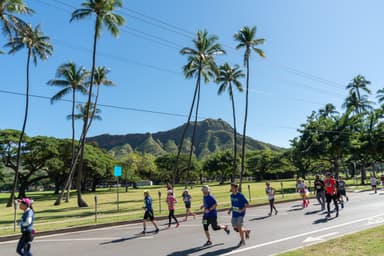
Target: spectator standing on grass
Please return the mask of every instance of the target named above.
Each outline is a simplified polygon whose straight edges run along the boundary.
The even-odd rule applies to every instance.
[[[335,206],[336,213],[336,217],[338,217],[339,213],[337,193],[336,181],[329,171],[328,173],[327,171],[325,180],[324,180],[326,192],[327,210],[327,218],[331,217],[330,212],[330,205],[331,201],[333,201]]]
[[[183,220],[187,221],[189,215],[193,215],[194,218],[196,218],[196,214],[192,212],[191,211],[191,205],[192,197],[189,193],[188,189],[185,189],[182,195],[183,201],[185,205],[186,213],[185,219]]]
[[[320,175],[317,174],[315,177],[314,184],[314,190],[316,194],[316,198],[319,203],[321,206],[321,210],[324,211],[325,209],[326,198],[325,195],[325,185],[323,180],[321,180]]]
[[[245,197],[242,193],[238,191],[238,184],[232,183],[230,188],[231,192],[232,192],[230,196],[231,200],[231,207],[228,211],[228,214],[232,213],[231,223],[233,227],[234,231],[238,232],[240,236],[240,241],[238,245],[239,247],[245,245],[245,239],[243,238],[249,239],[250,231],[251,233],[250,229],[248,229],[244,228],[244,218],[246,211],[246,210],[249,206],[248,200]]]
[[[152,223],[155,227],[155,233],[158,233],[159,231],[158,225],[154,219],[154,215],[152,205],[152,199],[149,194],[149,191],[145,190],[144,193],[144,207],[145,211],[143,219],[143,229],[142,234],[145,234],[146,232],[146,224],[147,220],[151,221]]]
[[[169,223],[168,224],[168,230],[171,226],[171,222],[172,218],[176,221],[176,228],[180,227],[179,226],[179,223],[177,219],[174,214],[175,210],[175,203],[177,203],[177,201],[174,195],[172,190],[168,190],[167,193],[166,203],[168,204],[169,215],[168,216]]]
[[[375,176],[376,175],[372,175],[370,179],[371,186],[373,191],[374,191],[375,195],[377,192],[377,180]]]
[[[274,203],[275,199],[275,190],[274,188],[270,186],[270,182],[266,182],[266,186],[265,191],[268,197],[270,207],[270,211],[268,215],[271,217],[273,209],[275,212],[275,216],[278,212],[277,210]]]
[[[227,225],[218,225],[217,220],[217,212],[216,208],[217,206],[217,202],[215,198],[211,195],[209,186],[207,185],[203,185],[201,191],[202,189],[203,197],[203,205],[199,208],[203,210],[203,226],[207,241],[203,246],[207,246],[212,245],[211,237],[209,231],[209,225],[211,225],[213,230],[215,231],[223,229],[228,235],[230,232]]]
[[[20,222],[20,227],[22,235],[19,240],[18,244],[17,245],[16,251],[19,255],[26,256],[30,256],[32,255],[30,251],[34,235],[34,226],[33,228],[34,220],[34,212],[32,206],[32,200],[28,198],[24,198],[18,200],[20,210],[24,211],[23,212]]]

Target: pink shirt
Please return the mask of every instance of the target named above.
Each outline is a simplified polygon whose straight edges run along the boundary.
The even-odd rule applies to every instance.
[[[168,208],[169,210],[173,210],[175,209],[174,207],[177,200],[176,200],[175,196],[171,195],[168,195],[166,199],[167,205],[168,203]]]

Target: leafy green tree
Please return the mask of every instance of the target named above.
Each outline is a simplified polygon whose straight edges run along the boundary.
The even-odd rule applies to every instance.
[[[96,65],[96,57],[97,41],[101,35],[102,27],[105,26],[112,35],[116,37],[119,35],[119,26],[122,26],[125,22],[124,17],[114,13],[115,10],[122,7],[122,0],[88,0],[82,3],[82,8],[75,10],[72,14],[70,21],[79,20],[95,15],[94,33],[93,40],[92,65],[91,70],[91,76],[88,93],[88,97],[86,107],[86,121],[83,126],[82,133],[80,139],[80,148],[78,155],[80,158],[80,166],[82,166],[81,162],[84,160],[82,158],[85,145],[85,141],[91,120],[89,118],[93,116],[90,111],[92,101],[93,89]],[[82,197],[80,187],[77,188],[78,194],[78,207],[87,207],[87,204]],[[78,172],[81,172],[80,168]],[[81,176],[81,173],[78,175]]]
[[[233,119],[234,127],[233,141],[234,139],[233,152],[233,167],[231,179],[233,183],[237,172],[237,133],[236,122],[235,101],[233,91],[233,87],[242,93],[243,90],[241,82],[238,80],[244,76],[243,72],[240,70],[238,65],[234,65],[232,68],[228,63],[225,63],[219,67],[219,73],[216,81],[219,85],[218,95],[222,94],[223,92],[227,90],[231,100]]]
[[[23,161],[23,169],[19,173],[20,186],[18,198],[26,197],[26,190],[29,186],[37,183],[37,182],[48,178],[48,167],[51,161],[57,157],[59,153],[58,148],[58,142],[56,138],[43,136],[37,136],[31,138],[26,144],[23,149],[24,151],[22,159]]]
[[[220,184],[224,184],[225,180],[226,179],[228,175],[232,174],[233,162],[233,156],[230,151],[226,151],[218,152],[213,155],[207,159],[204,163],[203,169],[210,175],[214,175],[219,174]]]
[[[116,162],[108,153],[101,149],[91,144],[87,144],[84,157],[84,171],[80,181],[82,190],[83,192],[89,190],[95,193],[97,185],[105,183],[110,183],[113,179],[113,167]]]
[[[17,181],[18,173],[20,165],[20,158],[21,146],[26,126],[28,116],[29,104],[29,95],[30,85],[29,81],[30,65],[31,57],[35,67],[37,64],[37,59],[46,60],[53,52],[53,48],[50,43],[50,39],[47,35],[46,37],[41,30],[39,25],[34,28],[30,25],[23,25],[16,36],[10,42],[6,44],[6,47],[11,47],[9,53],[13,54],[19,51],[24,48],[28,49],[27,50],[26,79],[26,96],[24,117],[23,124],[18,144],[18,149],[16,161],[16,169],[15,176],[13,184],[13,188],[7,205],[8,207],[12,206],[17,185]]]
[[[184,139],[189,126],[194,107],[195,108],[195,116],[194,125],[192,133],[191,144],[189,155],[188,166],[187,172],[189,172],[191,163],[194,144],[194,140],[197,123],[200,99],[200,88],[201,80],[204,79],[205,84],[215,77],[218,69],[215,60],[215,55],[226,54],[219,43],[217,43],[218,37],[214,35],[209,35],[207,31],[197,31],[197,37],[193,41],[194,48],[190,47],[185,47],[179,52],[183,55],[186,55],[188,60],[187,64],[183,66],[184,76],[189,79],[192,78],[196,79],[194,94],[187,122],[184,128],[181,140],[179,144],[174,171],[176,174],[178,168],[178,164]],[[172,183],[175,184],[175,174],[173,175]],[[196,109],[195,107],[196,102]]]
[[[249,103],[248,102],[250,70],[250,61],[252,50],[261,57],[265,57],[265,52],[256,46],[263,44],[265,40],[261,38],[259,39],[255,39],[256,33],[256,28],[255,26],[251,28],[246,26],[242,28],[241,27],[240,31],[234,34],[234,38],[238,43],[235,49],[240,49],[245,48],[244,57],[244,65],[246,68],[246,91],[245,112],[244,123],[243,127],[242,148],[241,159],[240,182],[240,191],[241,189],[243,176],[244,172],[245,156],[246,152],[245,153],[246,139],[246,132],[248,113],[248,107]]]
[[[71,93],[72,97],[72,111],[71,109],[72,117],[71,119],[72,123],[72,155],[71,166],[74,165],[75,155],[76,150],[75,147],[75,120],[74,118],[75,114],[76,92],[79,92],[83,94],[87,93],[86,83],[89,77],[89,74],[83,66],[78,66],[73,62],[69,62],[63,64],[59,66],[56,72],[56,79],[52,79],[48,81],[48,85],[55,86],[63,88],[51,98],[51,104],[61,99],[65,96]],[[66,188],[69,195],[70,186],[73,174],[70,174],[67,183],[63,191],[63,193]],[[66,199],[68,200],[68,195]]]

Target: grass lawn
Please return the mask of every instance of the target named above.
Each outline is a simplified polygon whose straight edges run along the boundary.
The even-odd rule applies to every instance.
[[[56,196],[51,191],[43,192],[30,192],[26,194],[34,200],[33,206],[35,213],[35,227],[37,231],[44,231],[67,228],[84,225],[90,225],[139,219],[143,217],[143,192],[147,189],[149,190],[153,200],[153,206],[156,217],[168,215],[167,206],[165,202],[166,192],[165,186],[153,186],[144,188],[134,189],[129,188],[127,193],[124,188],[119,188],[119,204],[117,204],[117,192],[116,188],[108,189],[100,189],[95,193],[84,193],[83,196],[89,207],[83,208],[77,208],[77,202],[76,191],[72,192],[69,202],[62,201],[61,205],[57,206],[53,206]],[[0,193],[0,236],[19,234],[19,227],[14,232],[14,208],[5,206],[9,197],[9,193]],[[267,198],[264,191],[265,185],[263,181],[256,183],[243,183],[243,191],[246,196],[252,205],[267,203]],[[295,191],[295,180],[283,180],[270,183],[277,190],[276,201],[287,200],[300,197]],[[218,202],[218,209],[228,208],[230,204],[229,193],[230,184],[220,185],[216,183],[209,184],[212,192]],[[199,212],[202,201],[202,194],[200,184],[188,189],[192,197],[192,212]],[[178,200],[175,213],[178,214],[183,214],[185,210],[181,195],[185,187],[181,185],[174,188],[175,195]],[[97,210],[97,222],[95,216],[95,199],[96,194],[98,199]],[[18,209],[16,213],[16,221],[20,219],[22,212]],[[281,188],[282,184],[285,195],[281,193]],[[160,200],[158,192],[162,192]]]
[[[321,243],[293,251],[280,254],[278,256],[305,256],[309,255],[314,256],[333,255],[344,256],[375,256],[384,255],[384,226],[381,226],[373,228],[353,234],[348,235]]]

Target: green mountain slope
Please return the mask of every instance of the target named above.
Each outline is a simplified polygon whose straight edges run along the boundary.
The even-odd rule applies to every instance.
[[[186,124],[167,131],[154,133],[117,135],[102,134],[98,136],[87,138],[87,141],[94,141],[98,143],[100,147],[110,151],[117,159],[125,154],[134,151],[149,153],[158,156],[167,153],[176,153],[184,129]],[[220,119],[206,119],[197,123],[195,142],[195,154],[197,158],[203,158],[217,151],[228,150],[232,150],[233,146],[233,128],[227,123]],[[260,150],[268,148],[274,151],[279,151],[284,149],[273,145],[258,141],[250,137],[246,137],[246,146],[247,150]],[[192,122],[187,131],[183,146],[183,152],[187,153],[190,147],[193,128]],[[239,153],[241,148],[241,136],[239,133],[237,142]]]

